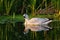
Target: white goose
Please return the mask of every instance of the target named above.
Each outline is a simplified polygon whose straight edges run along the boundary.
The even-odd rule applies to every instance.
[[[22,15],[24,16],[25,21],[24,26],[25,24],[24,34],[28,33],[29,30],[34,31],[40,31],[44,30],[45,31],[51,29],[52,29],[52,28],[48,26],[48,23],[52,22],[52,20],[50,20],[47,18],[35,18],[29,19],[27,14]]]

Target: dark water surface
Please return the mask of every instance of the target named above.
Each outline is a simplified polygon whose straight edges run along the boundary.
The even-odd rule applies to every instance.
[[[8,22],[4,24],[0,24],[0,40],[60,40],[60,21],[55,21],[49,24],[49,26],[50,26],[54,29],[47,31],[43,32],[45,31],[35,32],[31,32],[30,30],[28,34],[23,34],[24,29],[24,25],[22,24],[25,22],[20,22],[12,23]]]

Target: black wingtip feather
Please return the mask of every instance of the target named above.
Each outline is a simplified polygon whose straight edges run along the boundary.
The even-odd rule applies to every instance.
[[[53,20],[53,18],[48,18],[49,20]]]

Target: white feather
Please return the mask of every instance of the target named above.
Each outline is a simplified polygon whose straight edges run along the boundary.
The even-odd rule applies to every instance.
[[[48,28],[52,29],[52,28],[48,26],[48,23],[52,22],[52,20],[50,20],[47,18],[35,18],[29,19],[27,14],[22,15],[25,17],[25,21],[24,26],[25,24],[25,31],[24,29],[25,33],[28,33],[29,28],[31,31],[40,31],[44,30],[45,31],[50,29]]]

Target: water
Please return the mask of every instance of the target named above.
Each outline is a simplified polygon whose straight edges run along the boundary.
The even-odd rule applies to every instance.
[[[0,24],[0,40],[60,40],[60,21],[55,21],[49,24],[49,26],[50,26],[54,29],[47,31],[34,32],[29,31],[29,33],[27,34],[23,34],[24,28],[23,22],[10,23],[8,22],[4,24]]]

